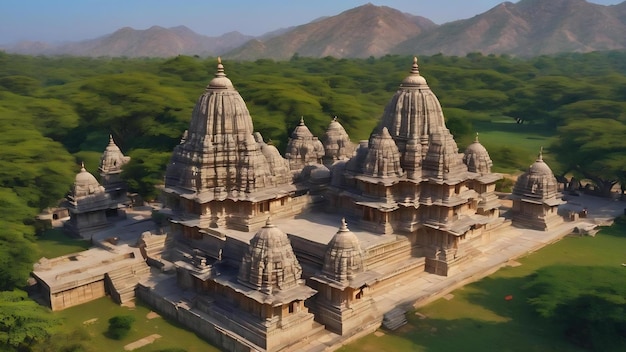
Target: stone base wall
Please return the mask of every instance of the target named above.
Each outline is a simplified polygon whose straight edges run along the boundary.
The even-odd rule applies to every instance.
[[[218,321],[211,318],[208,314],[197,311],[192,311],[190,306],[184,305],[180,305],[175,302],[170,301],[165,297],[158,295],[149,288],[139,285],[136,292],[138,298],[142,300],[161,314],[175,321],[222,349],[227,351],[242,352],[257,351],[264,350],[260,347],[250,343],[243,337],[221,327]]]
[[[564,218],[555,212],[546,216],[532,216],[527,214],[519,213],[514,213],[512,218],[512,222],[514,226],[518,227],[531,229],[545,231],[564,222]]]
[[[137,288],[136,295],[161,314],[166,316],[176,321],[222,349],[229,351],[278,351],[302,340],[318,332],[324,328],[313,320],[313,315],[307,311],[282,319],[274,319],[266,321],[259,321],[252,318],[246,313],[236,308],[221,304],[214,304],[210,299],[204,303],[202,297],[195,297],[193,301],[170,300],[151,289],[140,284]],[[294,339],[295,335],[299,339]]]
[[[333,306],[327,300],[318,300],[316,303],[316,321],[324,325],[329,330],[340,335],[351,335],[355,333],[364,326],[368,326],[376,321],[380,322],[382,318],[376,309],[372,297],[357,301],[352,301],[350,308]]]
[[[57,311],[61,310],[84,303],[103,297],[106,295],[104,279],[79,286],[68,290],[50,294],[50,306],[53,311]]]

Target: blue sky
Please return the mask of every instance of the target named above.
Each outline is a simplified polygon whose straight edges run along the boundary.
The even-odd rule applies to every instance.
[[[258,35],[280,28],[303,24],[322,16],[331,16],[364,4],[368,0],[217,0],[0,0],[0,44],[7,44],[23,40],[55,42],[90,39],[111,33],[120,28],[127,26],[137,29],[146,29],[153,25],[168,27],[184,25],[201,35],[217,36],[235,30],[245,34]],[[492,8],[503,0],[370,0],[375,5],[385,5],[415,15],[424,16],[439,24],[458,19],[468,18]],[[588,0],[592,2],[605,5],[617,4],[624,0]]]

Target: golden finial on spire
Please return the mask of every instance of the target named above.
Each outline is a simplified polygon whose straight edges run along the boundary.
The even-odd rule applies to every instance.
[[[541,146],[540,149],[540,151],[538,155],[538,160],[543,161],[543,146]]]
[[[298,124],[302,125],[306,124],[304,122],[303,116],[301,116],[300,123]]]
[[[475,142],[478,143],[479,143],[479,134],[477,131],[475,137]]]
[[[81,170],[79,171],[84,172],[86,171],[84,163],[84,161],[81,161]]]

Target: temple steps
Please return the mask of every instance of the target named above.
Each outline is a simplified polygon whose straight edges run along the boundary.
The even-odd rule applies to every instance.
[[[110,295],[118,304],[124,304],[134,300],[135,298],[135,288],[139,281],[149,276],[150,272],[150,267],[142,260],[134,263],[128,266],[113,270],[106,274],[106,281],[109,285]]]
[[[405,311],[399,308],[395,308],[384,314],[382,324],[386,329],[391,330],[395,330],[404,325],[408,323],[405,315]]]

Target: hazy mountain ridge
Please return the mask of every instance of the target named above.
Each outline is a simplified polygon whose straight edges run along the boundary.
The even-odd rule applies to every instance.
[[[523,0],[516,4],[509,2],[502,3],[484,13],[468,19],[447,23],[422,35],[410,39],[393,48],[391,52],[405,54],[415,53],[415,47],[423,54],[463,55],[469,52],[500,53],[528,56],[561,52],[585,52],[599,50],[626,49],[626,2],[616,5],[606,6],[589,3],[584,0]]]
[[[7,51],[23,54],[65,55],[98,57],[102,56],[151,57],[169,57],[182,54],[187,55],[199,55],[203,56],[216,55],[234,49],[255,37],[244,35],[238,32],[229,32],[217,37],[211,37],[198,34],[184,26],[165,28],[158,26],[154,26],[144,30],[138,30],[128,27],[122,28],[108,35],[89,40],[62,44],[57,46],[40,44],[35,42],[23,42],[11,47],[6,48]]]
[[[626,2],[608,6],[593,4],[583,0],[523,0],[516,3],[504,2],[485,12],[471,18],[438,25],[426,18],[405,13],[389,7],[368,4],[348,10],[334,16],[322,17],[303,25],[278,29],[257,37],[249,36],[234,31],[217,37],[200,35],[183,26],[168,28],[154,26],[143,31],[126,27],[108,35],[85,41],[55,45],[38,42],[24,42],[3,48],[8,52],[37,55],[116,56],[139,57],[169,57],[181,54],[207,56],[222,55],[230,59],[251,60],[262,58],[284,60],[296,54],[311,57],[365,57],[392,54],[429,54],[464,55],[470,52],[501,53],[523,56],[531,56],[561,52],[586,52],[598,50],[626,49]]]

